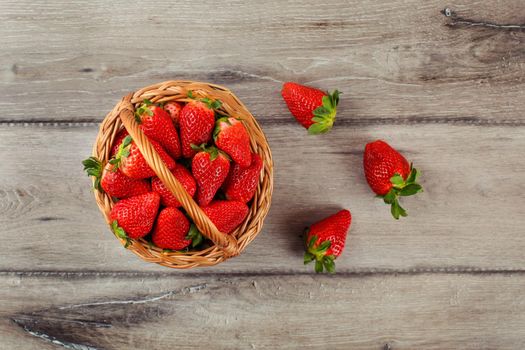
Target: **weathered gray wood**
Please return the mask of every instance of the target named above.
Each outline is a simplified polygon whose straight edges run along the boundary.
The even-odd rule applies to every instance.
[[[525,17],[525,8],[521,0],[489,1],[466,1],[453,6],[445,0],[419,1],[385,1],[336,0],[320,3],[315,0],[291,1],[237,1],[224,6],[209,0],[200,2],[198,10],[193,2],[156,1],[154,6],[144,6],[143,2],[113,1],[48,1],[43,2],[3,0],[0,4],[0,28],[2,48],[0,55],[0,120],[100,120],[122,95],[130,91],[159,81],[177,78],[207,81],[228,85],[261,119],[291,121],[277,92],[284,80],[297,80],[327,89],[340,88],[344,93],[341,118],[351,122],[375,123],[379,119],[393,119],[400,123],[444,121],[451,122],[500,123],[523,124],[525,116],[524,61],[525,31],[519,29]],[[485,25],[490,23],[515,25],[515,30]],[[447,17],[440,12],[449,6],[457,17]],[[464,19],[476,21],[477,25],[465,25]],[[213,17],[201,9],[213,8]]]
[[[354,219],[349,238],[348,249],[338,261],[339,271],[365,271],[376,269],[524,269],[525,186],[523,181],[525,144],[523,129],[497,126],[481,127],[436,125],[336,127],[330,135],[319,137],[307,137],[305,131],[297,125],[278,125],[264,127],[275,157],[275,187],[272,207],[263,231],[241,256],[213,268],[213,272],[236,271],[310,271],[311,267],[303,267],[301,257],[302,244],[299,237],[305,226],[341,207],[347,207],[352,211]],[[0,239],[10,245],[0,256],[0,270],[116,270],[164,271],[164,268],[143,262],[122,248],[105,225],[91,194],[89,180],[82,171],[80,160],[89,154],[96,132],[96,126],[74,127],[29,125],[0,128],[0,174],[2,181],[0,188]],[[384,138],[402,151],[423,172],[422,183],[427,192],[403,200],[410,217],[397,222],[391,218],[388,207],[369,190],[362,173],[362,151],[365,143],[375,138]]]
[[[336,278],[310,275],[280,276],[264,275],[217,278],[213,276],[120,278],[116,276],[83,277],[67,279],[56,276],[23,277],[12,275],[0,276],[0,283],[9,287],[0,289],[2,303],[0,327],[0,344],[9,349],[47,349],[45,337],[77,349],[258,349],[438,349],[519,349],[525,346],[525,297],[522,292],[525,287],[524,275],[421,274],[417,275],[340,276]]]
[[[513,349],[524,348],[525,226],[525,161],[525,86],[525,7],[522,0],[447,2],[443,0],[366,1],[352,0],[236,1],[223,4],[208,0],[196,3],[160,0],[152,4],[123,1],[0,1],[0,239],[4,244],[0,258],[0,349],[165,349],[169,348],[248,349],[302,348],[359,349]],[[176,78],[209,81],[229,86],[261,121],[276,159],[274,202],[263,232],[241,256],[213,268],[178,272],[143,262],[121,247],[104,224],[79,163],[89,154],[98,123],[124,93],[159,81]],[[360,171],[363,145],[374,138],[386,138],[422,170],[425,193],[405,201],[410,216],[398,223],[391,219],[386,206],[372,196]],[[337,262],[339,274],[334,277],[307,275],[313,268],[302,266],[300,233],[305,226],[340,207],[349,207],[354,217],[347,250]],[[330,135],[312,138],[293,122],[278,94],[282,83],[290,79],[328,89],[338,88],[344,92],[336,128]]]

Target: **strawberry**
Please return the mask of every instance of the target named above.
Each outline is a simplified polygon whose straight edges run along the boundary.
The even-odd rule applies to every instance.
[[[119,149],[120,145],[126,136],[130,135],[129,134],[126,129],[121,129],[117,134],[113,143],[113,145],[110,154],[110,158],[114,157],[117,153]]]
[[[281,93],[283,98],[287,105],[291,113],[301,125],[308,129],[308,134],[321,134],[330,131],[334,123],[337,111],[337,105],[339,101],[340,92],[336,90],[329,94],[317,89],[309,87],[292,82],[286,82],[283,86]]]
[[[230,156],[234,162],[238,163],[243,168],[250,166],[251,162],[250,137],[243,123],[235,118],[231,117],[224,117],[217,120],[214,132],[214,137],[215,145]]]
[[[115,204],[110,213],[110,218],[112,222],[112,229],[116,235],[127,240],[129,245],[129,238],[136,239],[143,237],[151,231],[159,208],[160,201],[160,197],[156,192],[151,192],[142,195],[136,196],[121,200]]]
[[[213,146],[206,148],[203,143],[200,147],[192,146],[196,150],[200,150],[195,156],[192,161],[192,173],[198,185],[197,196],[197,200],[200,206],[205,206],[210,203],[218,190],[221,186],[228,175],[230,164],[228,156]]]
[[[120,169],[124,175],[132,178],[141,179],[155,176],[155,172],[149,166],[135,143],[129,134],[123,141],[115,158],[112,159],[108,162]],[[152,140],[150,142],[159,155],[162,160],[169,169],[173,169],[176,165],[175,161],[169,156],[159,143]]]
[[[248,206],[245,203],[238,201],[216,200],[211,202],[208,206],[202,207],[204,212],[215,225],[220,232],[227,234],[229,234],[233,231],[243,222],[247,215],[249,210]]]
[[[149,100],[145,99],[142,105],[135,111],[135,119],[140,125],[140,127],[146,136],[160,143],[170,156],[175,159],[179,158],[181,155],[181,148],[178,134],[170,116],[165,110],[158,106],[152,104]]]
[[[190,229],[190,222],[182,212],[173,207],[163,208],[158,217],[152,235],[152,240],[155,245],[160,248],[174,250],[182,250],[192,243],[192,239],[188,239],[187,235]]]
[[[306,243],[306,251],[304,257],[304,264],[306,265],[315,259],[315,269],[316,273],[323,272],[324,267],[330,273],[335,273],[335,264],[334,260],[339,257],[344,249],[347,233],[351,224],[351,213],[347,210],[342,210],[337,213],[322,220],[310,226],[307,232],[305,243]]]
[[[179,116],[182,150],[183,156],[187,158],[193,157],[197,152],[191,148],[191,144],[198,145],[204,143],[208,143],[211,139],[212,133],[215,123],[215,116],[214,109],[219,108],[221,104],[220,101],[212,101],[207,98],[191,101],[182,108]],[[193,95],[190,90],[188,97],[193,98]]]
[[[174,101],[170,101],[165,104],[163,108],[170,116],[172,120],[173,125],[177,128],[179,127],[179,117],[182,106],[180,103]]]
[[[152,190],[158,193],[161,197],[161,204],[167,207],[179,207],[182,205],[171,192],[158,177],[152,177]],[[183,186],[191,197],[195,194],[197,188],[195,180],[191,174],[183,165],[177,164],[175,168],[172,171],[172,173],[175,177]]]
[[[363,160],[365,176],[370,187],[379,197],[383,198],[384,202],[391,205],[391,213],[396,220],[401,216],[406,217],[408,213],[399,205],[398,196],[410,196],[422,191],[422,186],[417,183],[419,173],[403,156],[384,141],[378,140],[366,145]]]
[[[223,186],[224,191],[227,199],[241,201],[245,203],[249,202],[253,197],[256,191],[259,182],[259,178],[263,165],[261,157],[257,154],[252,154],[252,164],[247,168],[241,168],[239,164],[234,163]]]
[[[118,169],[113,165],[108,163],[103,169],[102,162],[94,157],[90,157],[82,162],[84,166],[84,170],[90,175],[95,177],[94,188],[102,192],[102,190],[112,197],[121,198],[126,198],[151,192],[150,185],[147,181],[138,179],[133,179],[126,176]]]

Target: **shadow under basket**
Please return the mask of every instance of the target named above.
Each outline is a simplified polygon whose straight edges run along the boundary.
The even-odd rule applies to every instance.
[[[264,134],[254,117],[234,94],[224,87],[207,83],[187,81],[167,81],[146,87],[123,98],[103,120],[93,150],[93,156],[101,160],[104,164],[108,163],[113,142],[118,132],[124,128],[129,132],[147,162],[170,191],[174,194],[202,234],[212,242],[210,247],[198,251],[168,252],[143,239],[131,240],[128,249],[146,261],[173,268],[185,269],[201,266],[212,266],[241,253],[260,231],[270,207],[273,185],[273,163],[270,149]],[[145,99],[158,103],[171,101],[188,102],[188,90],[196,97],[220,100],[222,104],[218,111],[242,120],[249,134],[252,152],[259,154],[263,161],[263,167],[255,195],[250,204],[249,212],[245,220],[235,231],[228,235],[220,232],[164,164],[139,126],[134,117],[135,108]],[[109,226],[110,224],[110,213],[115,201],[104,192],[94,190],[96,201]],[[127,240],[116,236],[124,246]]]

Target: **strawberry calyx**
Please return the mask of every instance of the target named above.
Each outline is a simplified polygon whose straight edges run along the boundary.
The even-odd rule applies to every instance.
[[[203,237],[201,233],[198,229],[195,224],[191,224],[189,231],[185,238],[186,240],[190,240],[192,241],[191,245],[193,249],[194,248],[201,244],[203,241]]]
[[[198,101],[202,102],[207,105],[207,107],[213,110],[217,110],[218,109],[222,106],[222,102],[219,100],[213,100],[207,97],[203,98],[198,98],[198,97],[194,95],[192,90],[188,90],[187,95],[188,98]]]
[[[131,244],[131,240],[123,228],[119,226],[117,220],[114,220],[111,224],[111,228],[113,232],[117,237],[126,241],[125,246],[123,247],[127,248]]]
[[[340,92],[337,90],[335,90],[331,93],[329,93],[322,98],[322,105],[316,108],[313,112],[314,117],[312,119],[313,123],[308,129],[308,133],[313,135],[326,133],[326,132],[330,131],[335,121],[336,116],[337,112],[337,106],[339,102],[339,98]]]
[[[191,144],[190,147],[194,150],[200,152],[205,152],[210,154],[210,161],[213,161],[220,155],[224,157],[228,160],[231,160],[229,156],[224,152],[220,150],[216,147],[215,146],[211,146],[207,147],[205,143],[203,143],[199,146],[195,145],[196,144]]]
[[[154,114],[150,107],[154,104],[148,99],[144,99],[142,103],[136,110],[134,114],[136,122],[140,124],[142,121],[142,117],[145,113],[149,116],[153,116]]]
[[[405,180],[401,175],[397,173],[392,176],[390,180],[392,184],[392,187],[388,193],[382,196],[377,196],[383,199],[384,202],[391,205],[391,215],[397,220],[401,217],[405,217],[408,215],[406,211],[399,203],[398,197],[403,196],[410,196],[424,191],[421,185],[416,182],[421,173],[410,164],[410,173]]]
[[[230,122],[229,117],[222,117],[218,119],[217,119],[215,127],[213,133],[213,137],[214,141],[217,141],[217,139],[219,136],[219,135],[223,128],[222,124],[224,123],[227,125],[224,127],[228,127],[232,125],[231,120]]]
[[[101,181],[103,170],[102,162],[98,159],[97,158],[92,156],[82,161],[82,163],[84,166],[84,172],[85,170],[88,176],[92,176],[95,178],[93,186],[94,188],[95,189],[102,192],[103,190],[101,186]]]
[[[309,240],[306,245],[306,251],[304,255],[304,264],[306,265],[315,260],[315,273],[322,273],[325,268],[327,272],[331,273],[335,273],[335,255],[326,255],[327,252],[331,245],[331,241],[326,240],[317,245],[318,236],[314,235]]]
[[[116,171],[120,166],[122,161],[122,158],[128,157],[130,153],[129,149],[132,141],[132,137],[129,135],[125,137],[120,145],[118,150],[114,158],[112,158],[109,162],[113,167],[112,171]]]

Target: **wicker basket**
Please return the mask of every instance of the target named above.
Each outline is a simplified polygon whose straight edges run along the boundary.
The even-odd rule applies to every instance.
[[[127,248],[146,261],[173,268],[185,269],[200,266],[211,266],[241,253],[260,231],[270,206],[273,186],[273,163],[270,149],[263,132],[253,116],[232,92],[221,86],[206,83],[187,81],[167,81],[146,87],[123,98],[105,118],[102,123],[93,150],[93,156],[101,160],[105,164],[108,160],[115,136],[122,128],[126,128],[150,166],[165,185],[177,198],[204,236],[210,239],[215,244],[201,251],[175,252],[167,252],[143,239],[133,240]],[[260,155],[264,164],[260,177],[260,181],[246,220],[230,235],[222,234],[209,219],[164,164],[134,119],[134,108],[145,99],[150,99],[153,103],[173,101],[188,102],[187,92],[191,90],[196,97],[207,97],[220,100],[222,104],[220,111],[236,118],[242,119],[250,135],[252,151]],[[115,202],[104,192],[94,190],[96,201],[109,226],[110,223],[110,212]],[[124,246],[126,241],[116,236]]]

